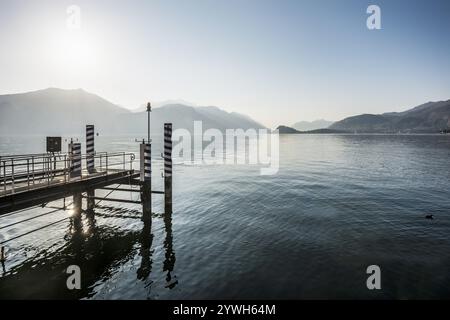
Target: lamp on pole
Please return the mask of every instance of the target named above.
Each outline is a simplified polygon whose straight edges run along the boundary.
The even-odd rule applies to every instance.
[[[149,101],[147,105],[148,121],[148,140],[147,140],[149,144],[151,142],[150,137],[150,118],[151,108],[151,104]]]

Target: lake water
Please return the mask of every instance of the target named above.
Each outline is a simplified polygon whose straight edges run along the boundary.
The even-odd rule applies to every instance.
[[[280,171],[274,176],[260,176],[258,166],[242,165],[174,165],[174,184],[173,215],[164,217],[162,197],[154,194],[154,214],[151,228],[142,224],[140,205],[102,202],[95,208],[95,217],[84,217],[84,233],[75,233],[68,220],[6,243],[7,259],[0,277],[0,298],[168,299],[265,298],[269,299],[366,298],[412,299],[421,298],[450,298],[450,135],[281,135],[280,140]],[[69,212],[50,208],[35,208],[22,213],[0,216],[0,242],[66,217]],[[40,137],[0,137],[0,153],[37,152],[44,150],[44,140]],[[100,137],[96,141],[97,151],[130,151],[138,153],[138,146],[133,137]],[[72,264],[80,265],[83,289],[71,291],[66,289],[66,268]],[[381,290],[368,290],[366,286],[366,267],[377,264],[381,269]],[[154,160],[153,189],[162,190],[161,160]],[[17,225],[4,228],[9,224],[50,211],[54,213]],[[138,199],[138,193],[116,192],[114,198]],[[425,220],[425,214],[434,214],[435,220]],[[54,207],[62,206],[62,200],[48,205]],[[160,153],[160,146],[156,145],[155,155]],[[96,191],[99,197],[107,191]]]

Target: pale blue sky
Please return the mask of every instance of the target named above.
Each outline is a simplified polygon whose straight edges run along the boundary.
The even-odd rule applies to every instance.
[[[293,1],[236,0],[120,1],[60,1],[2,0],[0,4],[0,94],[30,91],[48,87],[83,88],[127,108],[135,108],[150,100],[182,99],[201,105],[215,105],[230,111],[245,113],[268,126],[322,118],[333,120],[360,113],[377,113],[402,110],[432,100],[450,99],[450,1],[367,1],[363,0]],[[367,6],[375,3],[381,7],[382,29],[369,31],[366,26]],[[73,3],[81,8],[81,31],[71,31],[66,28],[66,8]]]

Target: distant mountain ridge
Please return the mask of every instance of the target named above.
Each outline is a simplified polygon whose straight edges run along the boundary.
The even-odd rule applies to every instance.
[[[53,88],[24,93],[0,95],[0,134],[5,135],[27,134],[56,135],[83,134],[85,124],[94,124],[97,131],[103,134],[132,134],[140,136],[147,132],[147,117],[144,111],[138,112],[132,112],[127,109],[120,107],[96,95],[80,89],[68,90]],[[436,133],[450,128],[450,100],[445,101],[429,102],[402,112],[393,112],[381,114],[364,114],[346,118],[333,124],[327,128],[320,128],[309,130],[302,130],[286,127],[281,129],[287,131],[295,130],[299,133],[336,133],[347,132],[370,133],[396,133],[400,132],[423,133]],[[220,130],[241,128],[245,130],[252,128],[258,129],[266,127],[247,116],[234,112],[227,112],[215,106],[202,107],[185,105],[180,103],[174,103],[152,108],[151,125],[152,134],[163,134],[163,122],[173,122],[174,129],[183,128],[193,132],[194,121],[202,121],[203,129],[215,128]],[[311,124],[304,122],[298,122],[297,126]],[[313,121],[314,125],[326,120]]]
[[[94,123],[103,128],[114,122],[117,117],[122,114],[130,113],[128,110],[115,105],[108,101],[94,94],[89,93],[81,89],[69,90],[65,90],[53,88],[24,93],[4,95],[0,95],[0,134],[37,134],[44,133],[48,134],[69,133],[75,133],[80,131],[80,125]]]
[[[96,125],[96,130],[104,134],[133,134],[142,135],[147,132],[147,116],[145,112],[132,112],[116,105],[96,95],[80,89],[68,90],[52,88],[32,92],[4,95],[0,95],[0,134],[4,135],[27,134],[56,135],[83,134],[85,124],[92,124]],[[184,128],[192,132],[195,120],[203,122],[204,129],[215,128],[221,130],[237,128],[247,129],[252,128],[264,128],[264,126],[247,116],[233,112],[229,113],[217,107],[194,107],[181,104],[170,104],[156,108],[152,108],[151,117],[151,128],[152,134],[163,134],[163,122],[172,122],[174,129]]]
[[[306,131],[300,131],[290,127],[282,125],[281,125],[279,126],[278,126],[276,130],[277,130],[279,134],[335,134],[350,133],[347,131],[340,130],[325,128],[312,130]]]
[[[379,114],[364,114],[346,118],[331,125],[330,129],[344,130],[361,133],[396,133],[400,132],[409,133],[437,133],[450,127],[450,100],[445,101],[429,102],[423,104],[402,112],[395,112]]]
[[[311,122],[305,121],[301,121],[294,123],[291,127],[297,130],[302,131],[307,131],[319,129],[327,128],[334,123],[333,121],[329,121],[322,119],[318,120],[316,120]]]
[[[179,104],[188,106],[193,107],[197,107],[197,105],[193,103],[186,101],[182,99],[174,99],[172,100],[168,100],[153,102],[151,104],[152,108],[156,108],[161,107],[167,105],[175,104]],[[147,105],[147,103],[143,103],[145,104],[141,104],[138,108],[131,110],[131,112],[142,112],[146,111]]]
[[[195,107],[178,104],[170,104],[157,108],[153,108],[151,114],[151,129],[153,134],[162,134],[163,130],[163,124],[166,122],[171,122],[174,129],[181,128],[186,129],[192,133],[194,129],[194,121],[202,121],[203,130],[214,128],[224,132],[227,129],[234,129],[241,128],[245,130],[252,128],[258,129],[266,127],[248,117],[234,112],[229,113],[217,107]],[[120,116],[121,125],[115,129],[115,133],[129,133],[136,134],[146,132],[147,124],[147,115],[143,112],[125,114]]]

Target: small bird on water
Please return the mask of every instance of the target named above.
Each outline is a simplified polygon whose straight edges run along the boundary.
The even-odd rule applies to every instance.
[[[428,215],[426,215],[425,218],[428,219],[434,219],[432,214]]]

